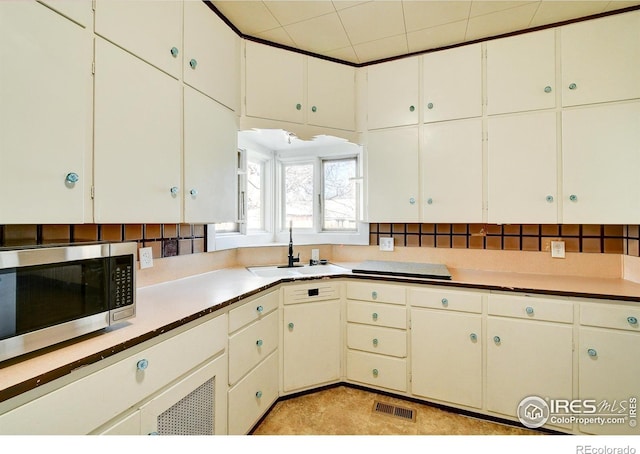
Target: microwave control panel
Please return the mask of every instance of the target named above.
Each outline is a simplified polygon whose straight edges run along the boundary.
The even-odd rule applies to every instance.
[[[132,258],[128,256],[113,257],[113,268],[112,273],[114,286],[113,289],[113,308],[117,308],[132,305],[135,291],[133,275],[134,271]]]

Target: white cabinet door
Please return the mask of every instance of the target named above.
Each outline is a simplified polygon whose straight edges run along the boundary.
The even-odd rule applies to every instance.
[[[92,0],[38,0],[39,2],[44,4],[81,25],[90,28],[93,24],[93,17]]]
[[[411,350],[412,394],[439,400],[481,409],[483,384],[482,379],[482,315],[439,310],[419,309],[412,308],[411,313]]]
[[[563,107],[584,104],[629,99],[640,97],[640,33],[640,11],[626,13],[568,25],[561,27],[562,95]]]
[[[640,188],[638,177],[640,170],[640,102],[610,104],[567,110],[562,113],[563,191],[563,217],[562,222],[570,224],[635,224],[640,222]]]
[[[422,209],[422,222],[460,222],[464,223],[475,222],[482,222],[483,214],[483,193],[482,118],[441,122],[424,125],[424,144],[421,151]]]
[[[340,353],[342,348],[340,314],[340,300],[307,303],[284,306],[283,377],[284,391],[292,391],[337,381],[340,377]]]
[[[183,76],[184,82],[208,95],[234,111],[239,112],[240,84],[240,39],[237,34],[218,17],[203,1],[184,1],[184,33]]]
[[[156,435],[226,435],[227,428],[227,355],[223,354],[163,391],[140,408],[141,434]]]
[[[543,109],[555,107],[555,79],[556,75],[555,40],[555,33],[553,29],[494,40],[487,41],[487,114],[496,114]]]
[[[144,60],[177,78],[181,76],[182,66],[183,2],[177,0],[155,1],[133,0],[95,0],[95,33],[120,46]]]
[[[475,117],[482,115],[482,57],[480,44],[474,44],[448,50],[425,54],[423,58],[423,108],[424,122],[429,122],[456,119]]]
[[[606,413],[617,418],[627,416],[626,422],[613,424],[580,424],[580,430],[587,433],[614,435],[640,435],[640,427],[629,425],[629,406],[633,404],[630,400],[635,398],[635,405],[637,409],[638,389],[638,378],[640,374],[640,336],[636,333],[595,328],[587,328],[581,327],[579,331],[579,348],[578,352],[579,372],[579,398],[595,400],[595,405],[598,405],[598,413]]]
[[[367,109],[368,119],[367,126],[369,130],[374,129],[417,124],[419,116],[419,67],[420,61],[418,57],[413,57],[369,66],[367,70]]]
[[[368,197],[367,210],[369,222],[419,222],[420,216],[418,199],[419,195],[419,139],[417,127],[372,131],[368,136],[368,143],[366,147],[366,165],[367,169],[366,184]]]
[[[304,69],[305,56],[292,52],[248,41],[246,45],[246,97],[246,112],[248,116],[298,123],[304,123]]]
[[[307,60],[307,84],[308,104],[306,108],[308,124],[346,130],[355,130],[355,68],[348,66],[310,57]]]
[[[552,224],[557,223],[558,215],[557,192],[557,117],[555,112],[549,111],[488,118],[488,219],[490,223],[519,223]]]
[[[489,411],[511,416],[517,416],[517,408],[524,397],[535,396],[544,398],[572,399],[572,371],[573,329],[572,325],[537,321],[521,320],[488,316],[487,320],[486,379],[486,406]]]
[[[40,4],[33,2],[0,2],[0,153],[0,177],[6,193],[0,200],[0,223],[81,223],[91,221],[90,207],[91,168],[92,80],[91,74],[92,40],[86,30]],[[76,183],[67,182],[68,174],[76,174],[79,178]]]
[[[98,38],[96,43],[94,158],[95,198],[94,202],[95,223],[147,223],[180,222],[181,212],[181,131],[182,107],[181,84],[176,80],[110,43]],[[179,191],[176,195],[170,191],[174,187]]]
[[[235,113],[208,97],[185,85],[184,92],[184,221],[191,223],[204,223],[234,221],[236,217],[236,182],[237,136],[237,118]]]

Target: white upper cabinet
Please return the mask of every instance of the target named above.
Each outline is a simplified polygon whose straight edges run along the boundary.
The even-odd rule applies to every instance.
[[[487,41],[487,114],[496,114],[554,108],[556,104],[555,86],[556,70],[555,47],[555,33],[553,29],[495,40]]]
[[[305,56],[300,54],[252,42],[246,41],[246,115],[256,117],[303,124],[304,120],[304,62]]]
[[[68,18],[87,28],[91,28],[93,24],[93,19],[92,0],[37,0],[41,3],[44,4]]]
[[[640,222],[640,186],[638,176],[640,172],[640,101],[626,103],[608,104],[566,110],[562,113],[563,191],[563,223],[574,224],[598,224],[602,223],[619,224],[636,224]]]
[[[148,223],[179,222],[181,217],[181,193],[182,83],[99,37],[96,41],[94,156],[95,199],[94,203],[95,223]]]
[[[90,222],[91,155],[92,81],[91,73],[92,51],[92,39],[85,29],[40,4],[33,2],[0,2],[0,156],[0,178],[5,188],[5,196],[0,198],[0,223],[75,223]]]
[[[475,44],[448,50],[431,53],[423,55],[423,108],[424,122],[429,122],[482,116],[482,53],[480,44]]]
[[[318,126],[322,126],[336,129],[355,130],[355,68],[348,66],[310,57],[307,60],[307,86],[308,100],[306,108],[307,116],[307,123]]]
[[[120,46],[144,60],[177,78],[181,76],[182,71],[183,13],[183,2],[174,0],[158,1],[130,0],[96,0],[95,13],[95,33]]]
[[[366,183],[368,199],[367,204],[367,222],[419,222],[420,218],[419,189],[419,127],[408,127],[369,132],[366,150],[366,158],[367,176]]]
[[[235,210],[236,202],[236,194],[234,190],[237,176],[236,162],[237,156],[237,122],[235,113],[208,97],[189,87],[184,87],[184,221],[191,223],[205,223],[235,221],[237,217]]]
[[[368,67],[367,76],[367,126],[368,130],[417,124],[419,119],[419,70],[420,60],[417,56],[374,65]]]
[[[183,77],[184,82],[208,95],[234,111],[239,111],[240,85],[240,39],[234,31],[228,26],[202,1],[185,1],[184,6],[184,30]]]
[[[482,222],[483,217],[482,206],[483,198],[482,179],[482,118],[475,118],[429,124],[424,126],[424,143],[421,150],[422,209],[422,222]]]
[[[550,111],[489,118],[488,123],[488,222],[493,223],[529,223],[552,224],[557,223],[557,148],[556,131],[557,127],[556,112]]]
[[[626,13],[568,25],[561,28],[562,68],[562,98],[563,106],[570,106],[636,98],[640,98],[640,11]]]

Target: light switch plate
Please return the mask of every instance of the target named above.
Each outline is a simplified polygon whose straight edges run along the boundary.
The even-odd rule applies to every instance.
[[[394,241],[393,237],[381,237],[380,240],[379,249],[382,251],[393,251],[394,249]]]
[[[551,241],[551,256],[554,258],[565,258],[565,242],[563,241]]]
[[[153,256],[151,247],[144,247],[139,249],[139,254],[140,268],[142,269],[149,268],[153,266]]]

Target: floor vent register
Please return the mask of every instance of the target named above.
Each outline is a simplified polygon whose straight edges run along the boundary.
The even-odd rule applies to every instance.
[[[382,402],[376,401],[374,402],[373,411],[374,413],[383,414],[387,415],[392,416],[406,420],[416,422],[416,412],[412,409],[397,406]]]

